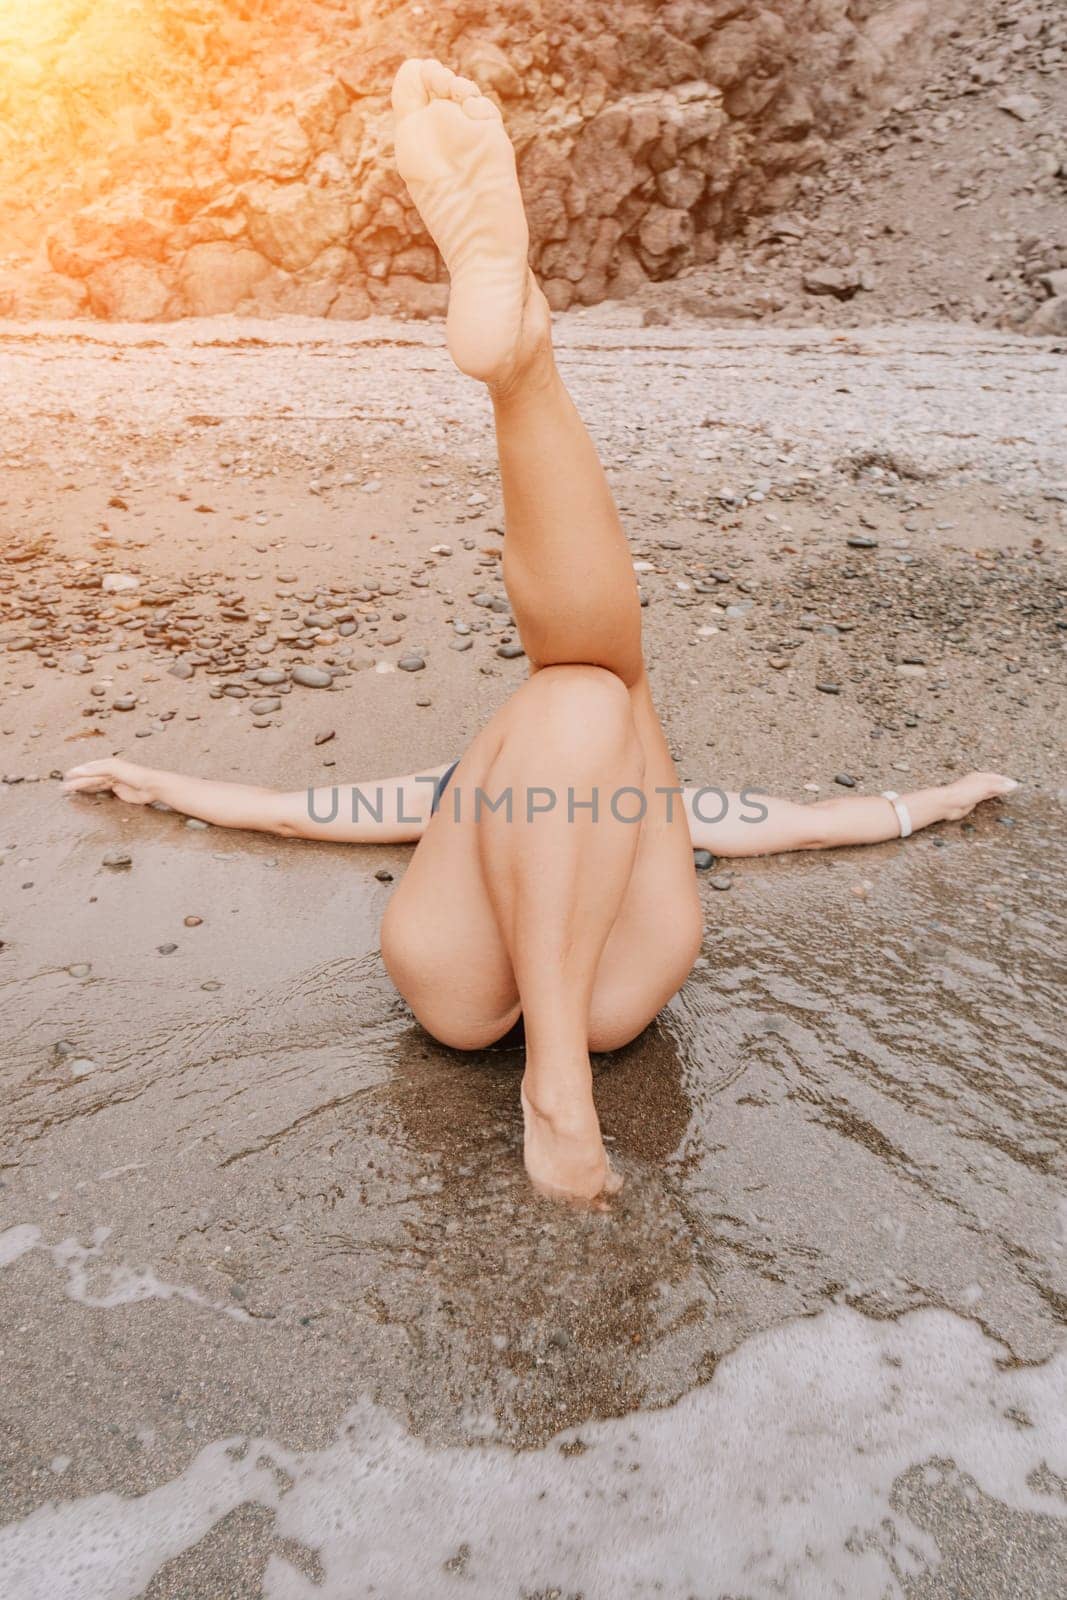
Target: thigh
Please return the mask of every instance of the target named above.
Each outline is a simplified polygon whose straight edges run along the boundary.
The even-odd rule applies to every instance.
[[[684,982],[701,948],[703,923],[693,864],[691,837],[682,802],[679,780],[646,682],[644,678],[631,692],[635,720],[644,751],[647,811],[631,879],[618,916],[604,948],[594,986],[590,1012],[589,1043],[593,1051],[605,1051],[621,1047],[639,1034]],[[655,790],[679,790],[668,807],[668,796]]]
[[[382,920],[381,949],[387,972],[423,1027],[442,1043],[460,1049],[480,1049],[502,1036],[516,1021],[521,1007],[509,958],[484,883],[470,798],[499,750],[507,715],[507,706],[475,738],[457,766],[436,815],[430,820]],[[458,821],[451,804],[457,788],[465,795]]]

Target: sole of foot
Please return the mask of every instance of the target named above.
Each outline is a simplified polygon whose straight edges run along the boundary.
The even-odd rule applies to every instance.
[[[613,1169],[607,1159],[594,1109],[585,1121],[588,1125],[565,1131],[535,1109],[523,1089],[521,1097],[524,1120],[524,1162],[529,1180],[537,1191],[548,1198],[575,1206],[607,1210],[609,1200],[622,1189],[623,1180]]]
[[[543,346],[548,326],[548,308],[528,266],[529,232],[517,176],[515,154],[495,103],[481,93],[475,84],[434,60],[410,59],[399,68],[392,89],[397,165],[421,217],[441,252],[451,278],[447,331],[449,351],[460,370],[493,386],[506,387]]]

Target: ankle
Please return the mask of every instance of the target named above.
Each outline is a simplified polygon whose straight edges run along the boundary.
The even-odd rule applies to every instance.
[[[528,1072],[522,1081],[521,1096],[524,1108],[558,1137],[586,1139],[593,1135],[599,1138],[599,1122],[592,1096],[591,1078],[588,1083],[572,1083],[565,1086],[533,1079]]]
[[[499,408],[506,408],[559,383],[551,336],[551,316],[547,300],[531,271],[528,276],[519,340],[513,355],[499,370],[486,380],[494,405]]]
[[[486,382],[494,407],[498,410],[509,410],[522,405],[532,397],[542,394],[560,382],[551,343],[547,341],[531,350],[521,352],[504,368]]]

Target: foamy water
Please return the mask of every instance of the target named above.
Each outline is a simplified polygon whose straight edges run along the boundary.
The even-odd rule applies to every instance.
[[[31,1251],[41,1251],[66,1273],[66,1290],[70,1299],[95,1309],[108,1309],[148,1299],[181,1299],[241,1321],[249,1320],[244,1310],[209,1299],[193,1288],[164,1281],[148,1268],[133,1268],[125,1264],[95,1266],[111,1233],[111,1228],[99,1227],[93,1230],[91,1246],[84,1246],[72,1237],[50,1246],[42,1241],[40,1228],[24,1223],[0,1232],[0,1266],[8,1265]],[[91,1277],[95,1268],[102,1276],[105,1287],[92,1288]]]
[[[276,1554],[264,1577],[264,1600],[348,1600],[363,1594],[397,1600],[423,1595],[499,1600],[557,1587],[593,1600],[705,1596],[880,1597],[900,1593],[900,1576],[937,1565],[937,1544],[890,1500],[894,1480],[917,1463],[940,1479],[948,1457],[989,1495],[1015,1509],[1067,1517],[1067,1504],[1029,1481],[1042,1465],[1067,1478],[1067,1350],[1041,1367],[1001,1370],[1004,1350],[972,1324],[946,1311],[920,1310],[893,1322],[875,1322],[841,1306],[754,1337],[720,1363],[711,1382],[667,1409],[571,1429],[537,1451],[519,1454],[499,1446],[430,1450],[385,1411],[366,1401],[350,1411],[329,1448],[300,1454],[264,1438],[218,1440],[199,1452],[181,1475],[137,1499],[107,1494],[49,1504],[0,1531],[0,1591],[10,1600],[133,1600],[164,1564],[200,1540],[238,1505],[254,1504],[274,1511],[276,1534],[314,1551],[325,1579],[320,1587]]]

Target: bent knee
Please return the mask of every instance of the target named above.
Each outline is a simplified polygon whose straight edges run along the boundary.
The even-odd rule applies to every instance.
[[[587,1045],[592,1052],[601,1053],[622,1048],[643,1032],[667,1002],[684,984],[703,945],[703,924],[699,906],[677,919],[669,936],[656,945],[655,958],[626,963],[597,981],[590,1009]]]
[[[505,1011],[477,1017],[450,1012],[431,1001],[426,1006],[413,1004],[409,999],[408,1003],[420,1026],[439,1044],[458,1051],[474,1051],[488,1048],[499,1040],[513,1028],[520,1014],[520,1006],[516,1004]]]
[[[539,736],[565,746],[572,743],[590,753],[632,744],[639,755],[640,750],[629,691],[619,676],[604,668],[583,664],[561,665],[542,667],[529,679],[522,692],[531,715],[536,718]]]
[[[630,716],[629,692],[621,678],[606,668],[588,664],[575,663],[544,666],[532,675],[523,689],[529,697],[536,697],[545,711],[591,720],[600,715],[613,720]]]

